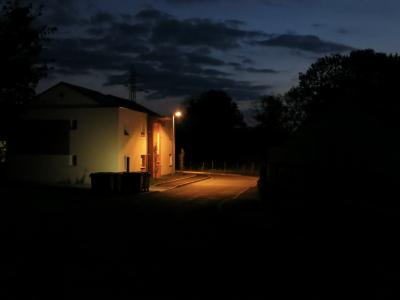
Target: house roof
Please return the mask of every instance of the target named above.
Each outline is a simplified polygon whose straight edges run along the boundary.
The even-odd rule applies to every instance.
[[[61,81],[57,84],[51,88],[47,90],[47,91],[56,87],[60,85],[63,85],[80,93],[92,100],[96,102],[99,106],[106,107],[122,107],[130,109],[141,112],[147,113],[152,116],[159,117],[161,116],[159,114],[141,105],[134,101],[107,94],[103,94],[94,90],[93,90]],[[42,94],[46,92],[45,90]]]

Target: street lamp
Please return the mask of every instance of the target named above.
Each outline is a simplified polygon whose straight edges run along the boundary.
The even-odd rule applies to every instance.
[[[178,118],[179,118],[182,116],[182,112],[178,110],[179,111],[174,112],[172,116],[172,133],[173,143],[172,148],[173,146],[172,153],[172,164],[173,170],[172,168],[172,173],[175,173],[175,166],[176,168],[175,161],[176,159],[175,154],[175,117]]]

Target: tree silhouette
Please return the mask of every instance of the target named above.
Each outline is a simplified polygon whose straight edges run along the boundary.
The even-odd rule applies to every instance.
[[[255,116],[255,120],[257,121],[257,129],[269,146],[275,145],[281,143],[286,137],[288,133],[286,126],[287,109],[285,105],[284,98],[282,95],[271,95],[267,96],[263,96],[260,100],[260,103]]]
[[[177,135],[179,147],[184,147],[188,160],[200,162],[206,160],[228,160],[237,152],[238,146],[237,135],[235,138],[235,132],[240,128],[244,128],[245,124],[243,120],[243,117],[236,104],[228,94],[222,91],[211,90],[200,95],[189,99],[184,103],[185,109],[185,116],[178,128],[179,131]]]
[[[399,112],[399,102],[400,92],[398,88],[400,80],[400,57],[396,55],[388,55],[368,49],[354,51],[347,55],[336,54],[322,58],[312,65],[304,74],[300,73],[298,85],[285,94],[285,100],[288,111],[288,125],[294,130],[313,115],[333,104],[340,104],[344,110],[349,103],[358,105],[364,109],[372,112],[378,117],[386,122],[392,122],[391,125],[395,125],[394,120]]]
[[[13,127],[12,123],[18,118],[35,95],[35,89],[40,79],[46,76],[48,69],[47,64],[41,60],[40,55],[43,49],[43,45],[48,39],[48,35],[56,29],[45,25],[39,25],[38,20],[41,14],[41,8],[35,10],[31,5],[27,6],[20,5],[18,1],[9,1],[2,8],[0,18],[0,66],[0,101],[1,113],[0,118],[2,132],[0,134],[4,135],[8,135]]]

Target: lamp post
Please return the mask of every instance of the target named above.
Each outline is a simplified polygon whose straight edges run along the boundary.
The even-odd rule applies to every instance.
[[[175,117],[179,118],[182,116],[182,112],[178,110],[179,111],[174,112],[172,116],[172,137],[173,141],[172,150],[172,173],[175,173],[176,164],[175,163],[176,159],[175,154],[176,151],[175,146]]]

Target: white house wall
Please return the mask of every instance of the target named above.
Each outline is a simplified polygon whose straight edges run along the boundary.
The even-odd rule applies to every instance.
[[[148,152],[147,143],[147,115],[148,114],[124,108],[118,108],[118,171],[126,171],[126,157],[130,157],[130,172],[137,172],[142,170],[142,155],[147,156]]]
[[[105,171],[110,172],[120,171],[118,157],[118,108],[67,108],[50,108],[34,109],[30,111],[27,117],[29,119],[64,120],[76,121],[77,129],[70,129],[70,151],[69,155],[16,155],[8,157],[9,172],[10,176],[26,180],[28,180],[57,183],[90,183],[89,173]],[[76,166],[72,165],[74,154],[76,157]]]
[[[24,118],[36,120],[62,120],[70,122],[71,127],[69,131],[62,133],[69,137],[69,153],[45,155],[40,153],[30,154],[11,154],[7,156],[8,174],[11,178],[47,183],[90,184],[90,173],[99,172],[121,172],[126,171],[126,157],[130,157],[130,172],[145,170],[142,163],[142,155],[146,155],[146,159],[150,160],[149,155],[154,145],[148,145],[149,139],[149,133],[148,114],[121,107],[100,107],[98,103],[66,85],[59,84],[36,97],[35,108],[30,109]],[[159,162],[161,169],[160,175],[172,174],[175,170],[172,164],[173,149],[172,134],[172,120],[162,121],[159,132],[160,142]],[[31,141],[27,140],[29,146]]]
[[[172,122],[168,121],[166,122],[162,122],[162,126],[160,126],[161,146],[161,158],[160,156],[161,162],[161,176],[171,174],[175,172],[172,155],[173,155],[172,129]]]

